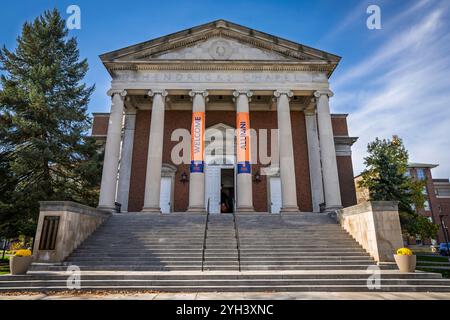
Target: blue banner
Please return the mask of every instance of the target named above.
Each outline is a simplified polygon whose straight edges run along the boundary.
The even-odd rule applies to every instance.
[[[251,166],[249,161],[244,161],[246,162],[241,162],[237,164],[238,174],[245,173],[251,174]]]
[[[190,168],[190,172],[193,173],[203,173],[204,171],[204,161],[191,161]]]

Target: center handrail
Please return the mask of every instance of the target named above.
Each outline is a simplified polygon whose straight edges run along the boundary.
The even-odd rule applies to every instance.
[[[234,225],[235,232],[236,244],[238,259],[238,267],[239,272],[241,271],[241,267],[240,248],[240,244],[238,226],[236,220],[235,210],[235,205],[234,201],[235,201],[233,198],[233,208],[232,212]]]
[[[204,234],[202,250],[202,258],[201,271],[204,271],[205,253],[206,245],[207,231],[209,218],[210,210],[210,198],[208,198],[207,205],[206,219],[205,223]]]

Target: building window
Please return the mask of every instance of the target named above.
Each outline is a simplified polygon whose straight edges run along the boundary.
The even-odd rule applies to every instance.
[[[426,179],[425,170],[422,168],[417,168],[416,172],[417,174],[417,179],[420,180],[424,180]]]
[[[408,168],[405,173],[405,176],[410,178],[411,176],[411,172]]]
[[[440,197],[450,197],[450,188],[436,188],[435,191],[437,196]]]
[[[424,203],[424,210],[429,211],[430,211],[430,205],[428,200],[427,199]]]

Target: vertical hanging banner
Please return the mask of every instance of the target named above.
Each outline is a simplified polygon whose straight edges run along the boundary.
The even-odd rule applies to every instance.
[[[204,173],[204,140],[205,116],[205,112],[192,112],[191,139],[191,156],[190,173]]]
[[[249,112],[237,112],[237,122],[236,126],[237,144],[237,164],[238,174],[245,173],[251,174],[250,157],[250,135]]]

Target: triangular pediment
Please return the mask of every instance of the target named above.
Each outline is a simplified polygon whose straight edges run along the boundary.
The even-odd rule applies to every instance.
[[[103,62],[113,61],[160,60],[187,59],[192,60],[269,60],[308,60],[338,62],[341,57],[316,49],[312,48],[245,27],[223,20],[218,20],[213,22],[155,39],[104,54],[100,56]]]
[[[289,61],[295,59],[273,51],[262,49],[251,45],[244,42],[222,36],[217,36],[195,43],[192,45],[149,55],[147,59],[164,60],[253,60],[276,61]]]
[[[141,68],[146,64],[151,64],[152,66],[165,64],[164,68],[174,68],[168,64],[185,60],[190,62],[195,61],[209,63],[242,62],[260,64],[266,63],[265,68],[270,67],[270,63],[278,65],[288,65],[292,70],[298,63],[298,68],[326,71],[330,75],[340,60],[340,57],[326,52],[255,30],[223,20],[219,20],[124,48],[103,54],[100,58],[109,71],[131,68]]]

